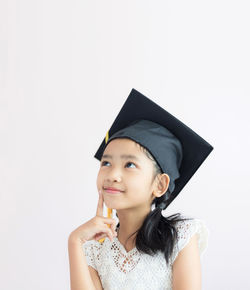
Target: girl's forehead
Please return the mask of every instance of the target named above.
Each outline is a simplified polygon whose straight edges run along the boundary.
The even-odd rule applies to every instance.
[[[132,140],[127,138],[115,138],[117,139],[113,139],[107,146],[104,151],[103,155],[106,154],[112,155],[129,154],[133,154],[140,158],[143,158],[144,156],[139,144]]]
[[[114,149],[119,150],[121,148],[125,148],[134,149],[135,151],[139,151],[140,149],[140,145],[131,139],[125,138],[118,138],[111,140],[111,142],[106,146],[105,151],[106,151],[110,149]]]

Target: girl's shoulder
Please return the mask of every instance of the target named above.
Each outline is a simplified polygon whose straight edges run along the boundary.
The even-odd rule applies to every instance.
[[[99,257],[102,246],[103,248],[103,243],[101,243],[98,241],[94,240],[90,240],[82,244],[82,247],[84,251],[87,262],[88,265],[93,267],[93,268],[97,270],[97,264],[98,260],[97,258]]]
[[[184,218],[188,218],[188,220],[180,221],[176,222],[175,228],[177,232],[177,241],[174,248],[173,257],[173,263],[176,258],[177,257],[179,252],[187,245],[193,235],[197,233],[198,241],[198,245],[200,256],[202,257],[204,253],[208,246],[208,240],[210,233],[205,221],[201,219],[184,216]]]

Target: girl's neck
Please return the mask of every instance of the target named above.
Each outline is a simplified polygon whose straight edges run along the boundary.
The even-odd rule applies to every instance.
[[[125,235],[123,234],[121,230],[120,232],[120,227],[118,227],[117,230],[117,237],[120,242],[129,244],[133,244],[135,240],[136,234],[138,233],[134,233],[132,236],[132,233],[128,235],[129,234]]]
[[[124,237],[119,233],[120,227],[118,227],[117,230],[117,238],[119,241],[123,246],[126,250],[128,252],[134,248],[135,246],[135,240],[136,234],[132,235],[134,236],[128,237],[130,236]]]

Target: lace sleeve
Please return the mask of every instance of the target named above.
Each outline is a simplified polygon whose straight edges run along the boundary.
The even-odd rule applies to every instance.
[[[198,246],[201,259],[203,255],[203,254],[207,248],[208,244],[209,231],[206,225],[203,220],[199,219],[194,219],[192,220],[182,221],[178,223],[177,228],[176,226],[177,232],[177,243],[174,249],[172,260],[172,264],[173,263],[178,255],[178,254],[188,243],[192,236],[196,233],[198,234]]]
[[[96,270],[97,270],[97,267],[95,261],[95,251],[97,251],[98,250],[96,245],[93,244],[92,241],[88,241],[84,243],[83,242],[82,247],[85,253],[86,260],[88,265],[91,266]]]

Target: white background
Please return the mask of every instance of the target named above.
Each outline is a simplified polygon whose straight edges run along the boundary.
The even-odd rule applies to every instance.
[[[95,215],[98,197],[96,182],[99,163],[93,156],[133,87],[163,107],[193,129],[215,148],[180,194],[164,213],[168,215],[178,212],[205,220],[210,232],[209,245],[202,259],[203,290],[250,290],[249,274],[249,204],[250,196],[249,155],[250,41],[249,1],[225,1],[219,0],[201,1],[107,1],[1,0],[0,5],[0,196],[1,243],[0,248],[0,288],[6,290],[62,290],[70,288],[67,240],[71,231]]]

